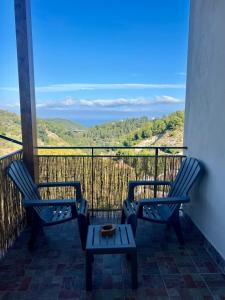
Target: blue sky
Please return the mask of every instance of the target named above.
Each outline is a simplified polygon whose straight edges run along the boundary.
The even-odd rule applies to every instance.
[[[79,121],[87,125],[136,116],[157,117],[184,108],[188,33],[189,0],[111,0],[107,1],[99,0],[56,1],[50,0],[32,0],[32,13],[34,60],[36,92],[37,116],[42,117],[61,117]],[[18,80],[17,73],[13,5],[13,0],[2,0],[0,6],[0,37],[2,41],[0,61],[0,108],[19,112]]]

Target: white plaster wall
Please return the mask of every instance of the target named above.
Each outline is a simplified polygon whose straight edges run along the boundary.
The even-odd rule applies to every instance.
[[[186,209],[194,222],[206,237],[214,246],[221,255],[225,258],[225,0],[191,0],[189,41],[188,60],[187,85],[185,116],[185,132],[184,143],[188,148],[188,155],[196,157],[204,162],[206,169],[206,173],[198,188],[195,188],[191,203]]]

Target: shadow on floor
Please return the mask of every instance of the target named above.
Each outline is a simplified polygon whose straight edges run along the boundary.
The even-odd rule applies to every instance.
[[[29,253],[27,246],[27,241],[30,233],[27,228],[0,262],[0,299],[18,300],[22,299],[33,300],[82,299],[111,300],[130,299],[225,299],[225,277],[203,247],[203,238],[193,225],[183,219],[182,223],[186,242],[185,247],[180,247],[172,229],[168,229],[164,225],[154,224],[143,221],[139,222],[136,239],[138,250],[138,266],[139,288],[136,292],[131,289],[130,267],[124,255],[105,255],[96,257],[93,270],[93,292],[85,292],[84,253],[81,249],[76,221],[43,229],[45,234],[39,238],[39,247],[33,253]],[[93,223],[103,223],[113,221],[106,218],[98,217],[92,220]]]

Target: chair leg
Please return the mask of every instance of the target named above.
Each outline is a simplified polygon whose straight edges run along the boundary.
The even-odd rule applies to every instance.
[[[172,225],[174,229],[177,236],[177,238],[180,244],[183,245],[184,245],[184,241],[183,234],[180,221],[179,214],[180,213],[177,213],[172,220]]]
[[[86,290],[88,291],[92,290],[92,269],[93,255],[89,254],[91,253],[86,252]]]
[[[137,252],[135,252],[135,253],[131,255],[131,268],[132,284],[132,289],[137,289],[138,287],[138,277],[137,262]]]
[[[87,228],[90,224],[90,215],[88,211],[87,216]]]
[[[81,242],[82,250],[85,250],[86,246],[87,233],[88,229],[89,221],[89,216],[86,216],[82,214],[79,214],[78,217],[78,221],[79,233]]]
[[[39,233],[43,231],[43,228],[41,223],[38,219],[37,217],[33,216],[32,218],[32,222],[30,238],[28,243],[28,247],[30,251],[34,250],[35,246],[35,244],[37,240]]]
[[[126,220],[126,216],[124,210],[125,209],[122,209],[121,222],[121,224],[125,224]]]
[[[127,224],[130,224],[133,232],[134,237],[136,235],[137,223],[137,216],[135,214],[131,214],[127,219]]]

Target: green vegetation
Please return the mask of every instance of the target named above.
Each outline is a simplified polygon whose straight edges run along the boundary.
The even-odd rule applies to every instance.
[[[183,130],[184,118],[184,112],[180,111],[176,111],[178,112],[173,113],[168,116],[161,118],[149,121],[141,127],[140,128],[124,137],[123,138],[123,145],[126,146],[131,146],[136,145],[140,142],[148,139],[148,140],[154,137],[161,137],[167,132],[174,133],[176,130],[181,129]],[[182,139],[179,144],[182,145]]]
[[[80,136],[81,140],[83,138],[89,141],[89,145],[98,146],[121,146],[122,142],[121,137],[131,134],[139,128],[141,128],[145,126],[149,123],[149,119],[147,117],[143,117],[141,118],[132,118],[122,121],[111,122],[100,125],[97,125],[93,127],[88,130],[82,135]]]
[[[9,112],[2,110],[0,110],[0,134],[10,136],[8,137],[14,138],[21,139],[20,119],[20,118],[17,114]]]
[[[37,119],[38,143],[39,146],[144,146],[182,146],[183,133],[184,113],[178,110],[177,112],[161,118],[151,120],[146,117],[138,118],[132,118],[122,121],[111,122],[89,128],[86,128],[78,123],[62,119]],[[0,111],[0,134],[19,140],[21,140],[20,118],[17,114],[1,110]],[[0,140],[0,155],[18,149],[18,146],[8,142],[4,142]],[[80,150],[75,153],[82,153]],[[67,154],[71,153],[67,151]]]
[[[76,133],[85,130],[85,127],[78,123],[63,119],[38,119],[37,124],[37,128],[39,143],[39,145],[46,146],[67,146],[74,145],[74,140],[76,140]]]

